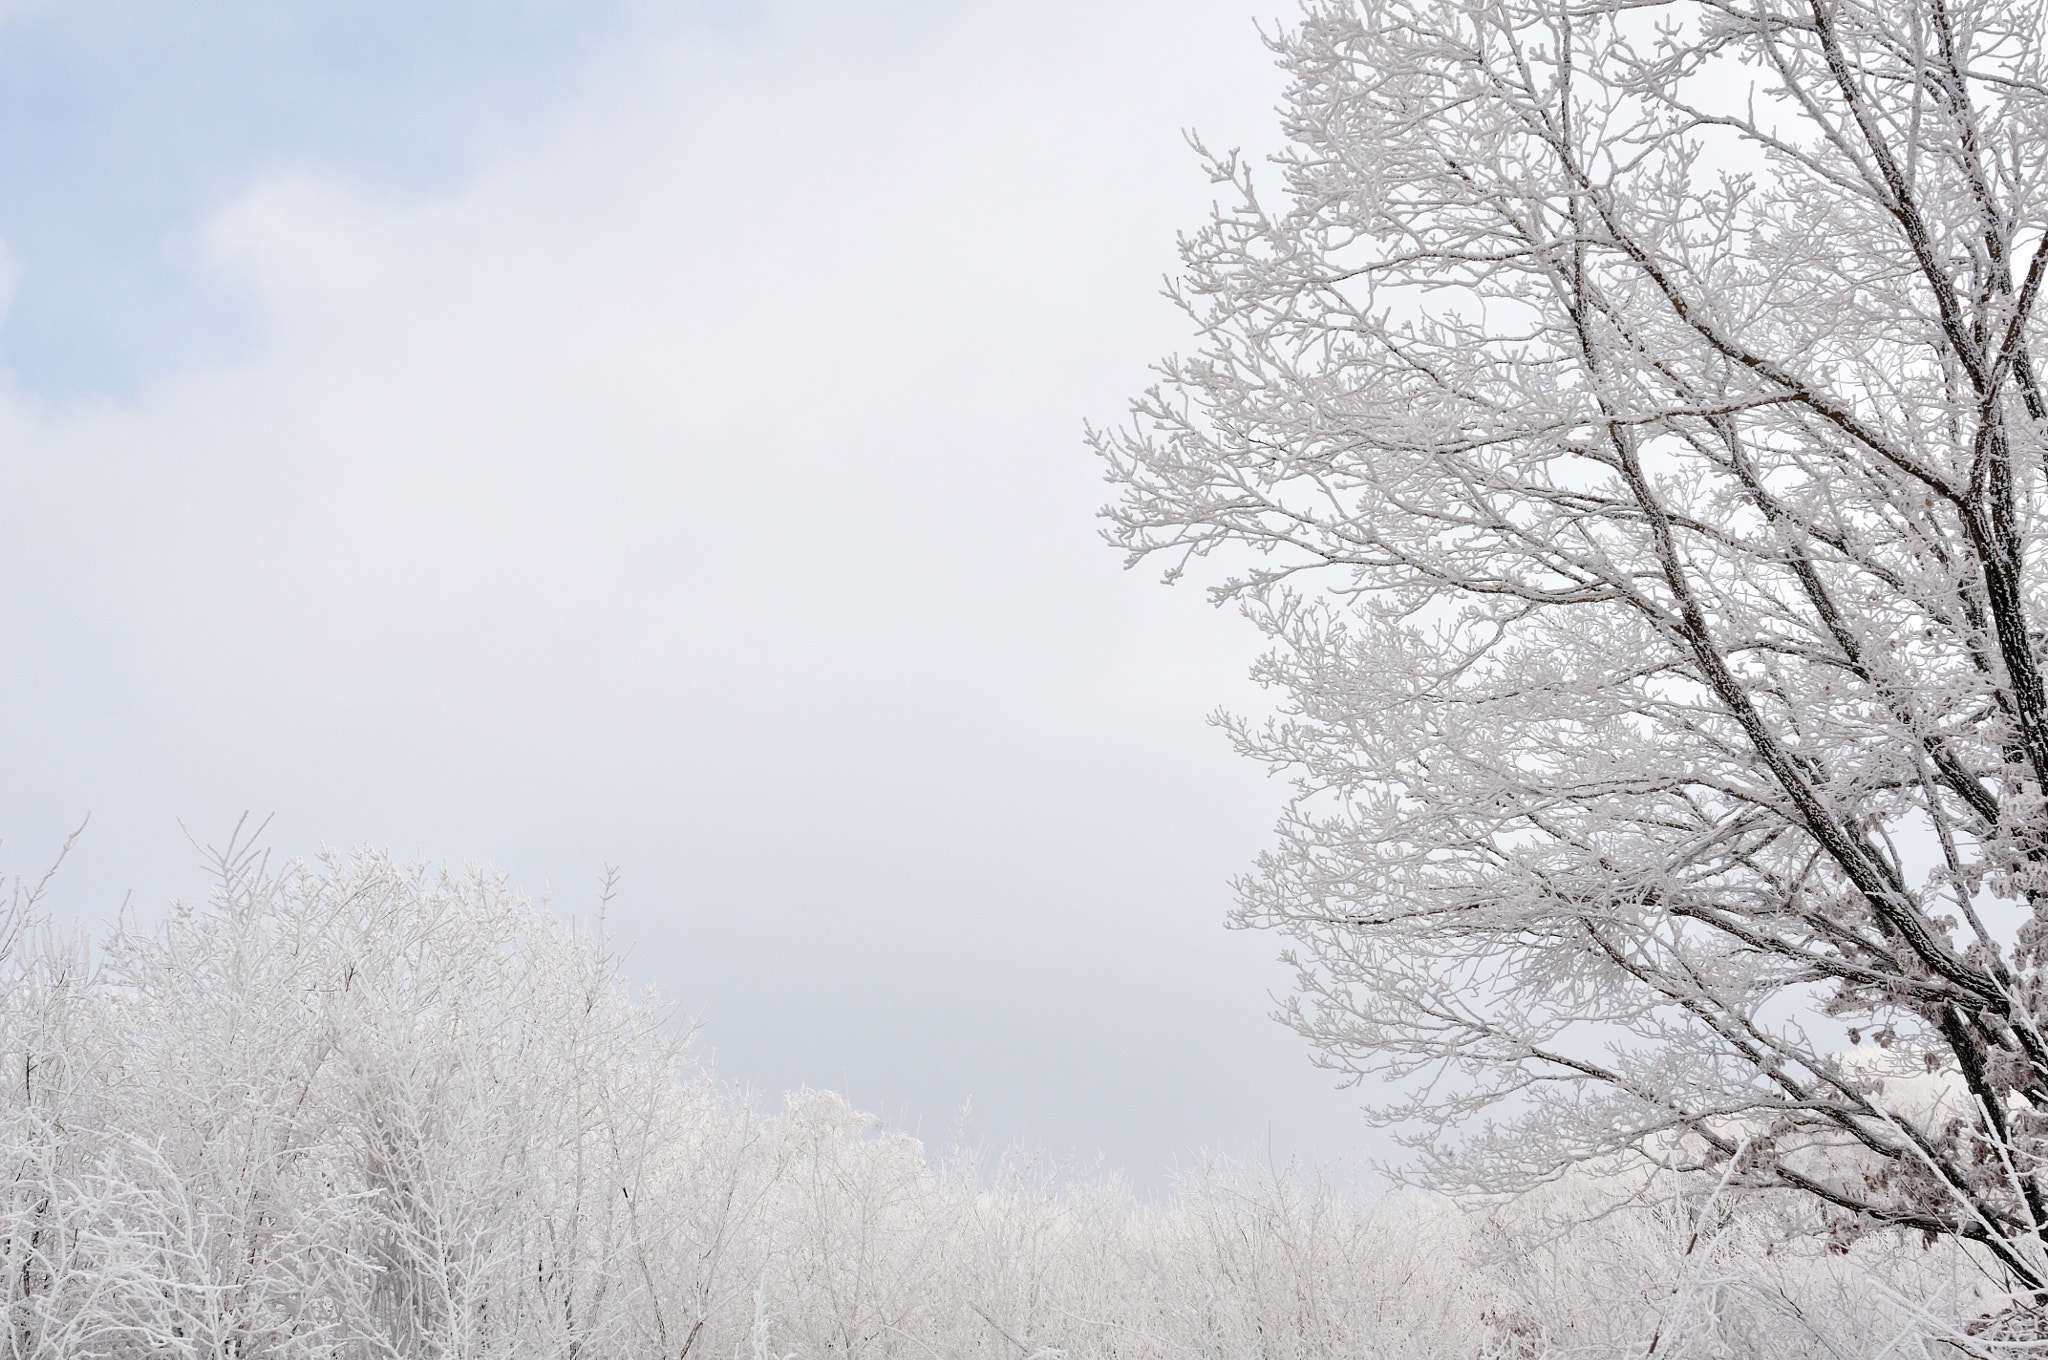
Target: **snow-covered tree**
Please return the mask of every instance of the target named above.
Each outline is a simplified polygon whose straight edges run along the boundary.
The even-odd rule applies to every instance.
[[[1231,724],[1241,748],[1297,780],[1278,844],[1242,884],[1239,920],[1290,935],[1301,987],[1289,1014],[1328,1065],[1395,1084],[1379,1112],[1408,1124],[1430,1171],[1452,1185],[1504,1189],[1590,1159],[1642,1153],[1818,1199],[1846,1237],[1875,1224],[1976,1240],[2028,1288],[2046,1292],[2048,723],[2042,548],[2048,414],[2032,349],[2048,246],[2048,79],[2035,0],[1318,0],[1271,43],[1290,78],[1274,200],[1236,155],[1204,155],[1229,200],[1185,244],[1176,295],[1201,327],[1198,353],[1169,361],[1127,426],[1094,435],[1121,489],[1109,532],[1137,560],[1222,560],[1217,596],[1239,602],[1274,642],[1258,673],[1281,697],[1273,722]]]
[[[496,872],[441,870],[366,851],[273,869],[240,837],[214,859],[214,891],[151,927],[130,916],[92,942],[56,933],[25,890],[0,922],[0,1084],[0,1360],[184,1357],[188,1360],[682,1360],[808,1357],[987,1360],[1520,1356],[1546,1353],[1661,1356],[1935,1354],[2000,1301],[1964,1244],[1924,1251],[1876,1235],[1844,1246],[1785,1244],[1755,1204],[1691,1192],[1682,1175],[1618,1183],[1582,1174],[1486,1215],[1458,1215],[1434,1198],[1387,1204],[1308,1175],[1209,1158],[1185,1171],[1171,1200],[1143,1207],[1119,1180],[1029,1153],[932,1152],[823,1092],[796,1093],[778,1109],[712,1081],[649,993],[628,988],[602,931],[578,930],[519,899]]]

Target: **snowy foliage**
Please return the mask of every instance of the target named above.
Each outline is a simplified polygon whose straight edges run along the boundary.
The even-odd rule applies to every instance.
[[[1333,1067],[1403,1091],[1381,1113],[1408,1126],[1438,1184],[1499,1192],[1626,1150],[1823,1202],[1839,1242],[1880,1225],[1984,1241],[2018,1280],[2047,1289],[2048,1034],[2042,1028],[2048,870],[2048,697],[2042,676],[2045,404],[2031,352],[2048,249],[2048,79],[2036,0],[1698,0],[1579,6],[1552,0],[1321,0],[1271,43],[1291,78],[1277,204],[1233,155],[1210,158],[1229,201],[1187,242],[1177,295],[1202,328],[1200,352],[1168,363],[1128,427],[1095,435],[1121,491],[1110,533],[1138,560],[1231,562],[1218,596],[1239,602],[1275,642],[1260,674],[1283,698],[1274,723],[1232,727],[1242,749],[1298,781],[1279,844],[1242,885],[1241,920],[1292,936],[1301,985],[1291,1018]]]
[[[775,1110],[711,1080],[653,997],[629,990],[604,942],[516,899],[495,873],[437,871],[366,853],[268,873],[253,855],[229,853],[207,904],[178,907],[158,929],[118,926],[92,950],[22,909],[0,981],[0,1354],[18,1360],[88,1356],[276,1360],[897,1357],[1124,1357],[1151,1360],[1577,1355],[1914,1355],[2002,1306],[1973,1248],[1872,1238],[1833,1252],[1798,1226],[1742,1210],[1721,1182],[1587,1180],[1486,1215],[1431,1199],[1385,1201],[1302,1177],[1213,1160],[1192,1167],[1169,1203],[1142,1205],[1117,1181],[1027,1155],[932,1154],[824,1092],[797,1092]]]

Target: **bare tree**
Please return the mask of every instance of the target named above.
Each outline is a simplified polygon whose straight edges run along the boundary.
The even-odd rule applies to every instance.
[[[1283,696],[1273,723],[1231,725],[1241,748],[1297,780],[1278,844],[1242,884],[1239,920],[1292,936],[1301,987],[1289,1014],[1328,1065],[1397,1082],[1378,1113],[1410,1124],[1428,1171],[1452,1185],[1499,1189],[1632,1149],[1814,1197],[1846,1234],[1881,1224],[1981,1242],[2028,1290],[2048,1291],[2042,1161],[2048,1114],[2042,951],[2048,948],[2048,714],[2041,632],[2044,402],[2031,349],[2048,246],[2048,102],[2040,7],[2028,0],[1320,0],[1271,44],[1289,75],[1281,205],[1267,206],[1238,156],[1207,157],[1232,200],[1185,242],[1177,297],[1202,327],[1199,354],[1167,362],[1127,428],[1093,435],[1122,489],[1110,533],[1135,559],[1234,554],[1217,597],[1240,602],[1275,643],[1258,674]]]

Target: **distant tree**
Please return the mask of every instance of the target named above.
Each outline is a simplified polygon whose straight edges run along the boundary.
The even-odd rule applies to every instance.
[[[613,1360],[933,1360],[1185,1360],[1189,1356],[1386,1357],[1601,1355],[1830,1357],[1986,1350],[1962,1330],[1986,1310],[1986,1283],[1954,1241],[1934,1250],[1876,1235],[1837,1252],[1781,1241],[1768,1205],[1686,1192],[1687,1176],[1660,1176],[1653,1195],[1581,1174],[1485,1215],[1447,1215],[1432,1201],[1380,1202],[1290,1170],[1205,1159],[1180,1169],[1172,1199],[1143,1206],[1123,1182],[1032,1153],[931,1152],[826,1092],[800,1091],[775,1112],[699,1067],[655,996],[630,987],[604,929],[582,930],[519,898],[498,872],[408,864],[371,850],[272,867],[244,826],[211,858],[213,889],[150,926],[130,913],[95,938],[56,930],[34,891],[0,897],[19,925],[0,977],[0,1360]]]
[[[2028,0],[1320,0],[1271,44],[1288,74],[1281,201],[1264,203],[1239,156],[1202,154],[1232,200],[1185,242],[1176,296],[1202,328],[1198,354],[1168,361],[1127,427],[1093,435],[1121,487],[1110,534],[1137,559],[1230,558],[1217,598],[1239,602],[1275,644],[1257,674],[1283,697],[1276,721],[1231,726],[1243,750],[1297,780],[1277,845],[1242,884],[1238,920],[1290,935],[1301,988],[1289,1014],[1326,1063],[1353,1076],[1404,1079],[1378,1113],[1410,1121],[1427,1170],[1448,1184],[1499,1190],[1620,1152],[1688,1161],[1823,1201],[1844,1234],[1883,1224],[1982,1242],[2027,1289],[2046,1292],[2048,717],[2043,675],[2045,406],[2033,346],[2048,244],[2048,89],[2041,8]]]

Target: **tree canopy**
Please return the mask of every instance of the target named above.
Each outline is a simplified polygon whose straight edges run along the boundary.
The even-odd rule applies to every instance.
[[[1231,724],[1241,748],[1296,779],[1277,844],[1242,883],[1239,920],[1291,936],[1301,986],[1288,1014],[1331,1066],[1396,1083],[1378,1113],[1416,1128],[1426,1170],[1451,1185],[1501,1189],[1616,1153],[1706,1167],[1820,1200],[1845,1236],[1877,1224],[1979,1240],[2028,1288],[2044,1288],[2042,1156],[2048,1149],[2048,1039],[2042,1028],[2048,714],[2041,649],[2045,406],[2032,349],[2048,245],[2048,94],[2040,7],[2022,0],[1682,0],[1586,5],[1564,0],[1326,0],[1269,40],[1289,75],[1277,200],[1239,156],[1202,153],[1228,200],[1185,242],[1175,296],[1201,326],[1198,351],[1168,361],[1126,426],[1092,434],[1120,488],[1109,533],[1136,560],[1227,562],[1217,597],[1240,603],[1274,643],[1258,672],[1283,698],[1275,721]]]

